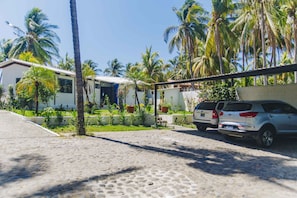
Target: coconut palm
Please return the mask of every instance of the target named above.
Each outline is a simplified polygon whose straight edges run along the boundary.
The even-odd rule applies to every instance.
[[[146,48],[146,52],[142,54],[142,63],[141,61],[142,73],[143,71],[146,77],[146,82],[150,83],[159,82],[159,81],[162,77],[162,66],[164,65],[162,60],[160,59],[159,58],[159,54],[156,52],[152,52],[152,47],[148,48]]]
[[[91,69],[92,67],[93,72],[94,70],[97,75],[98,73],[103,71],[102,70],[98,68],[98,64],[92,60],[88,59],[84,61],[83,65],[88,65]]]
[[[297,1],[287,0],[283,0],[281,1],[282,5],[281,7],[285,14],[284,27],[283,29],[286,36],[286,43],[287,49],[290,53],[291,46],[291,42],[293,39],[294,43],[294,53],[293,60],[294,58],[294,63],[297,64]],[[297,83],[297,72],[295,72],[295,83]]]
[[[0,62],[7,60],[9,57],[9,52],[12,47],[12,40],[8,39],[9,40],[3,39],[0,42]]]
[[[205,40],[205,31],[206,29],[205,22],[207,18],[205,16],[206,13],[202,7],[194,1],[188,0],[180,10],[177,10],[175,7],[173,10],[178,18],[180,24],[177,26],[172,26],[167,28],[164,33],[164,39],[166,43],[167,43],[171,34],[175,33],[169,43],[169,51],[172,52],[175,47],[182,53],[186,54],[189,64],[189,68],[190,78],[193,78],[192,62],[195,44],[195,39]]]
[[[66,52],[65,59],[61,59],[58,63],[58,67],[61,69],[67,70],[70,71],[75,71],[74,66],[75,64],[74,59],[68,56],[68,52],[67,54]]]
[[[123,75],[124,71],[124,66],[119,62],[117,58],[113,59],[112,61],[108,61],[108,69],[107,67],[104,71],[104,73],[107,75],[115,77],[119,77]]]
[[[73,38],[74,56],[75,63],[76,81],[76,87],[77,95],[76,93],[77,105],[77,114],[78,112],[77,121],[77,131],[78,135],[85,135],[86,133],[84,123],[84,110],[83,89],[83,82],[81,64],[80,53],[79,38],[79,34],[77,16],[76,4],[76,0],[70,0],[70,9],[71,15],[72,33]]]
[[[57,43],[60,42],[58,35],[52,30],[59,28],[55,25],[48,24],[48,19],[46,15],[42,11],[41,9],[37,8],[33,8],[25,17],[25,30],[11,24],[11,23],[7,22],[7,24],[13,28],[14,32],[17,36],[17,38],[13,40],[13,44],[9,54],[10,57],[14,57],[18,58],[19,55],[24,52],[32,52],[33,56],[37,58],[40,62],[45,64],[47,63],[51,63],[53,59],[59,57],[59,52]]]
[[[24,75],[21,79],[17,84],[16,86],[16,90],[17,94],[25,92],[28,96],[30,96],[34,98],[35,106],[35,113],[38,114],[39,102],[39,98],[43,96],[40,95],[41,91],[43,93],[45,89],[46,91],[52,93],[49,95],[54,95],[56,92],[58,88],[58,84],[56,76],[54,72],[45,68],[32,66],[29,70],[26,71]]]

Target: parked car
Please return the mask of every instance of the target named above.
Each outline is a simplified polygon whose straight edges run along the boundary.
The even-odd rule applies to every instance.
[[[196,106],[193,113],[193,124],[196,125],[197,129],[201,131],[206,131],[207,127],[217,128],[218,127],[219,115],[220,112],[227,103],[227,101],[203,101]]]
[[[255,139],[260,146],[266,147],[270,147],[273,143],[277,135],[292,135],[293,133],[297,133],[297,109],[290,105],[284,102],[280,101],[266,101],[243,101],[231,102],[226,105],[220,114],[220,120],[218,128],[219,132],[227,136],[240,137],[251,137]]]

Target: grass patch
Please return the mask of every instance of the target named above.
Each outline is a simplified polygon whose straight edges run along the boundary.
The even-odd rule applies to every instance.
[[[97,125],[93,125],[89,126],[86,126],[86,129],[87,133],[100,132],[114,132],[133,131],[150,130],[154,129],[152,127],[148,127],[142,126],[141,125],[137,126],[131,125],[132,126],[120,125],[103,125],[105,126]],[[60,126],[52,128],[49,129],[57,133],[76,133],[76,129],[75,126],[71,125],[67,125],[69,126]]]

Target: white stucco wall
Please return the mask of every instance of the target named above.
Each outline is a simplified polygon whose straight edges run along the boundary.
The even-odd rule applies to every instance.
[[[296,107],[297,109],[297,102],[296,97],[297,99],[297,84],[289,84],[287,85],[282,85],[264,86],[260,86],[248,87],[238,88],[237,90],[238,96],[240,100],[281,100],[286,102]]]
[[[23,76],[24,72],[28,70],[30,68],[28,67],[16,64],[13,64],[13,65],[3,68],[2,69],[2,85],[5,90],[4,94],[7,95],[8,87],[10,85],[12,85],[15,91],[16,80],[17,78],[21,78]]]

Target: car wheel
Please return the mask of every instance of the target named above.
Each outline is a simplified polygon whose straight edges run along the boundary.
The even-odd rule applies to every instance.
[[[206,126],[197,125],[197,127],[198,131],[202,131],[205,132],[207,128]]]
[[[259,146],[265,147],[269,147],[273,144],[274,138],[274,130],[272,128],[268,127],[264,127],[264,128],[260,130],[257,138],[257,142]]]

